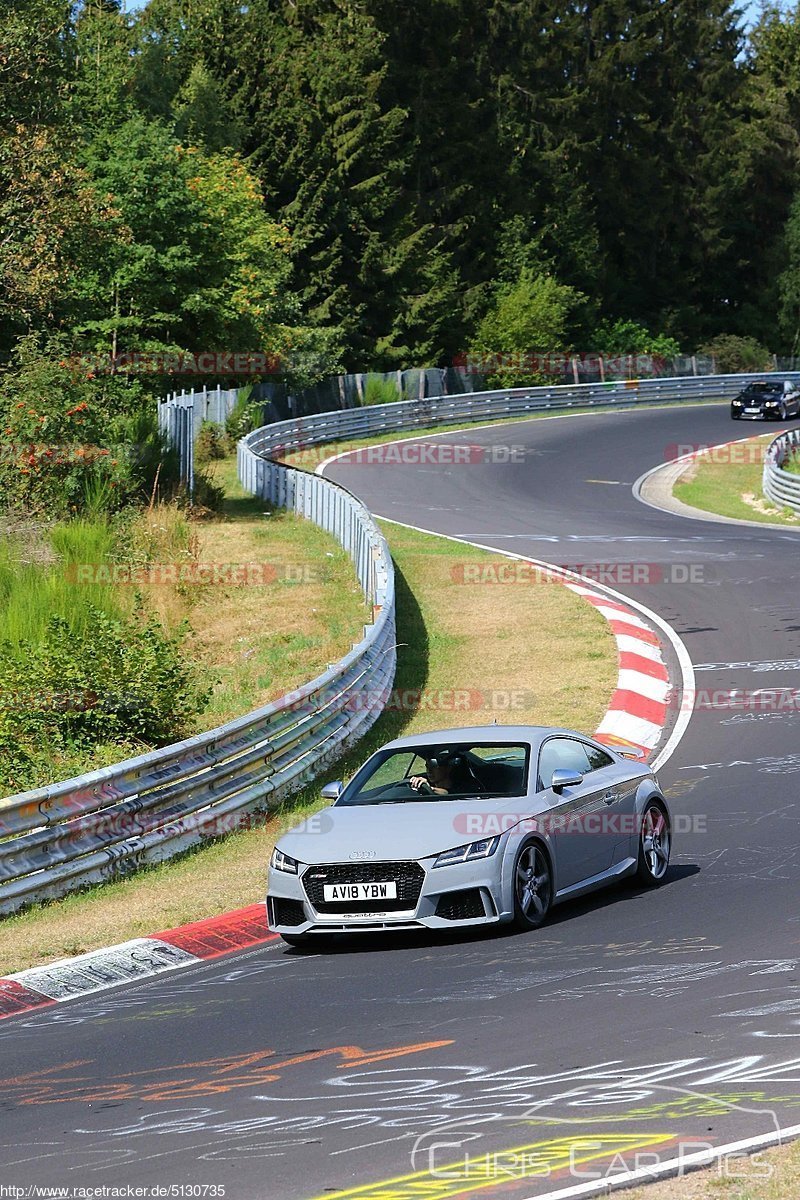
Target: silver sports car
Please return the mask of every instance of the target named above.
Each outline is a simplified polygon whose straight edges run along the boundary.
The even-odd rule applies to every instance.
[[[632,750],[626,754],[573,731],[543,727],[493,725],[442,731],[398,739],[373,754],[347,784],[327,784],[322,795],[334,803],[281,837],[270,861],[267,901],[268,925],[292,945],[316,941],[324,933],[421,928],[439,929],[509,922],[524,930],[541,926],[552,905],[631,875],[645,885],[657,885],[664,879],[669,863],[671,832],[670,812],[654,774]]]

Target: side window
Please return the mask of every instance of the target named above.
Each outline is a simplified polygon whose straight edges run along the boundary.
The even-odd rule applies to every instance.
[[[586,747],[577,740],[565,738],[552,738],[544,743],[540,752],[539,769],[539,777],[542,788],[550,787],[553,772],[558,769],[566,769],[586,774],[591,770]]]
[[[605,752],[593,746],[587,745],[585,747],[590,766],[590,771],[598,770],[613,765],[614,760]]]

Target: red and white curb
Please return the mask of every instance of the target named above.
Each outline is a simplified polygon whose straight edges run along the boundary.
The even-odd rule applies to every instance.
[[[618,658],[618,682],[607,711],[595,735],[596,739],[614,747],[631,746],[649,755],[661,741],[668,714],[668,703],[671,685],[668,670],[662,655],[660,639],[651,626],[629,606],[580,584],[568,582],[564,586],[581,596],[607,619],[617,644]]]
[[[256,904],[239,910],[39,967],[30,968],[0,979],[0,1019],[86,995],[109,988],[187,966],[235,951],[257,946],[278,938],[267,929],[264,904]]]

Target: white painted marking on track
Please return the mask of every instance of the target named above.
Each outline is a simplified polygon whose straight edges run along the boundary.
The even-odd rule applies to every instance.
[[[657,743],[663,732],[662,726],[636,716],[624,710],[610,708],[597,728],[597,733],[612,733],[639,746],[653,748]]]
[[[628,634],[617,634],[616,639],[619,651],[633,653],[657,663],[662,663],[662,658],[659,648]]]

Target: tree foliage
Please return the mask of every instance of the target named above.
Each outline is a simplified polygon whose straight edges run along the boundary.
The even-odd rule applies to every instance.
[[[19,335],[60,331],[79,349],[268,350],[302,381],[334,371],[442,363],[488,336],[536,337],[537,288],[566,288],[578,293],[564,328],[557,321],[546,336],[590,350],[613,329],[641,343],[663,336],[689,350],[721,333],[773,340],[776,350],[790,350],[800,326],[800,248],[794,199],[800,141],[800,10],[767,3],[748,39],[731,0],[577,0],[255,0],[239,6],[220,0],[154,0],[132,15],[116,0],[21,0],[0,15],[0,317],[0,358],[8,358]]]

